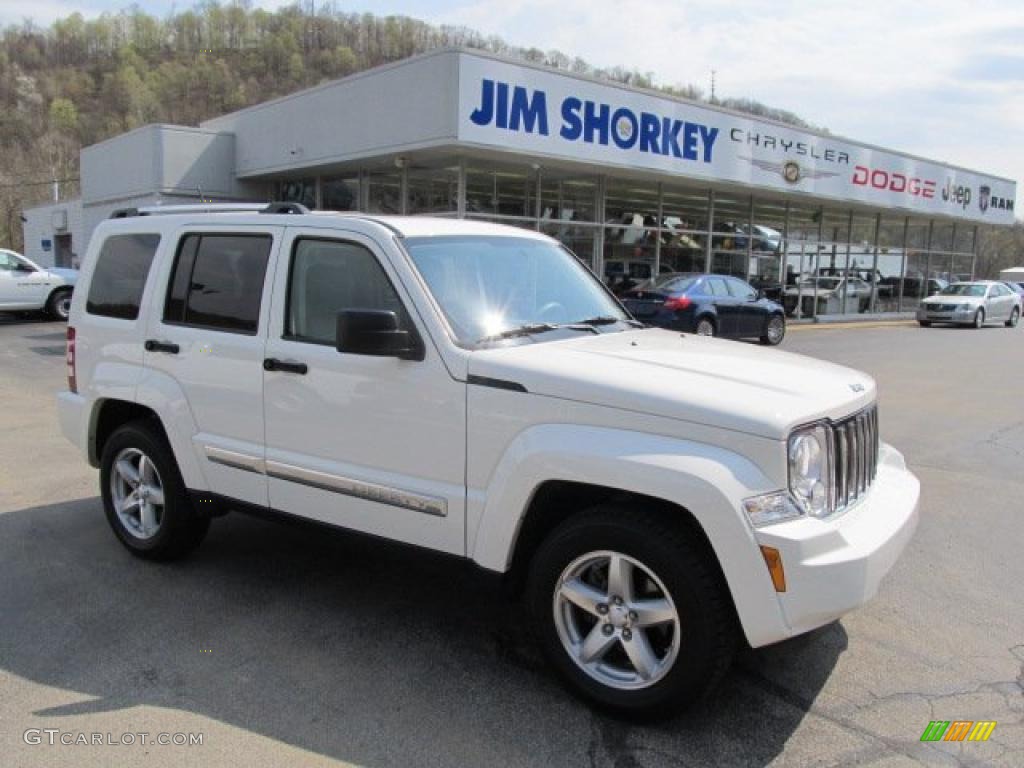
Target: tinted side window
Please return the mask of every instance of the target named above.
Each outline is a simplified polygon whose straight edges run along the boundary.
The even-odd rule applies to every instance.
[[[751,286],[746,283],[736,279],[729,279],[727,282],[729,290],[732,295],[743,300],[752,300],[756,299],[757,293]]]
[[[290,269],[285,337],[297,340],[334,345],[336,338],[336,318],[339,311],[347,309],[391,310],[397,313],[401,324],[408,326],[403,306],[386,274],[374,255],[363,246],[351,242],[299,239],[295,245]]]
[[[272,243],[271,235],[209,234],[189,234],[182,239],[171,278],[164,313],[166,323],[191,325],[237,333],[256,334],[267,263]]]
[[[152,261],[160,241],[160,236],[156,234],[129,234],[109,236],[101,247],[93,273],[85,310],[91,314],[133,320],[138,317],[141,299]]]
[[[705,291],[716,297],[725,297],[729,295],[724,279],[720,278],[707,278],[705,281],[707,286]]]

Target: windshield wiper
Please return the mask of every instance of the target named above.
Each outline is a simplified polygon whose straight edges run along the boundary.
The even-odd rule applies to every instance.
[[[624,318],[618,318],[608,315],[602,315],[578,321],[568,325],[589,326],[598,326],[609,325],[621,322],[630,326],[640,328],[647,326],[643,323],[634,319]]]
[[[527,323],[501,332],[483,337],[478,339],[476,343],[481,343],[541,333],[558,329],[560,326],[549,323]]]

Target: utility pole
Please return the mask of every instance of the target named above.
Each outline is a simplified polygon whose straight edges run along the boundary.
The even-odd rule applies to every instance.
[[[710,102],[715,103],[716,99],[716,70],[712,68],[711,73]]]

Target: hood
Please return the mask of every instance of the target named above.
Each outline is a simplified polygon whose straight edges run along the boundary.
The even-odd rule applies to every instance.
[[[51,267],[49,267],[44,270],[49,274],[55,276],[63,280],[67,285],[75,285],[80,271],[74,269]]]
[[[973,306],[981,306],[984,302],[984,297],[952,295],[943,296],[937,295],[932,295],[922,300],[921,304],[930,306],[939,305],[967,304]]]
[[[841,418],[875,401],[876,383],[864,373],[807,357],[748,344],[657,329],[638,330],[477,351],[469,357],[469,374],[518,382],[532,393],[703,424],[783,440],[793,427],[822,418]]]

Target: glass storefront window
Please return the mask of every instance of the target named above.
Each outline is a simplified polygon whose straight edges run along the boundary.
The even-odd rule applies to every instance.
[[[976,229],[976,225],[962,223],[957,225],[953,248],[954,251],[960,253],[973,253]]]
[[[704,272],[706,264],[706,252],[707,234],[663,229],[661,234],[660,267],[661,271],[682,272]]]
[[[401,214],[402,210],[401,181],[401,176],[400,172],[369,173],[366,177],[368,188],[368,203],[367,210],[372,213],[395,214]]]
[[[714,211],[713,232],[735,234],[744,231],[750,225],[750,197],[738,197],[722,194],[716,194],[714,201]]]
[[[823,213],[820,208],[793,204],[790,208],[788,234],[788,241],[807,240],[814,241],[820,239],[820,224]]]
[[[928,247],[928,240],[929,224],[927,220],[915,219],[911,218],[907,230],[907,248],[920,250]]]
[[[960,254],[953,255],[953,276],[956,281],[968,281],[972,279],[973,273],[974,258],[972,255]]]
[[[441,213],[458,211],[458,167],[419,169],[409,169],[407,177],[407,213],[412,214]]]
[[[700,188],[679,188],[666,185],[663,190],[662,214],[663,218],[662,226],[668,229],[695,232],[706,232],[708,224],[709,202],[709,190]]]
[[[536,173],[529,169],[467,168],[466,173],[466,210],[468,216],[491,215],[527,217],[536,217]]]
[[[840,243],[844,243],[849,241],[850,233],[850,217],[848,212],[834,209],[825,209],[822,213],[822,225],[821,229],[823,239],[833,242]]]
[[[950,252],[953,247],[953,233],[954,225],[950,223],[940,222],[936,221],[933,227],[930,249],[934,251]]]
[[[541,220],[577,221],[596,222],[596,206],[597,186],[595,180],[584,178],[561,177],[548,172],[543,172],[541,178]]]
[[[541,226],[541,232],[559,241],[572,252],[592,271],[595,267],[595,248],[598,231],[597,227],[580,225],[576,223],[555,222],[543,222]]]
[[[623,292],[652,277],[654,273],[657,230],[653,228],[645,228],[642,224],[642,219],[638,218],[636,225],[626,225],[615,227],[607,227],[604,231],[604,251],[603,256],[604,280],[614,292]]]
[[[277,199],[286,202],[295,202],[312,209],[316,208],[316,180],[313,178],[282,181],[278,184]]]
[[[357,174],[352,176],[322,179],[322,206],[323,210],[346,211],[354,211],[359,209],[359,178]]]
[[[604,212],[604,223],[609,224],[625,224],[632,227],[657,227],[658,193],[656,183],[615,179],[609,179],[605,189]]]

